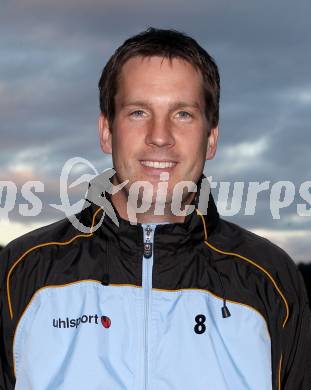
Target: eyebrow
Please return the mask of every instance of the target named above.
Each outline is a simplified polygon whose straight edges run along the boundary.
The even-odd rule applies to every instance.
[[[169,105],[170,109],[174,110],[175,109],[189,107],[196,109],[201,110],[201,109],[200,105],[196,102],[177,101],[170,104]],[[124,108],[130,106],[138,106],[148,108],[153,105],[150,102],[146,101],[138,100],[134,100],[136,101],[131,101],[125,102],[121,104],[121,108]]]

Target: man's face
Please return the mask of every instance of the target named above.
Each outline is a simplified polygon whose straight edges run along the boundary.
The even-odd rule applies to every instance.
[[[105,153],[112,153],[113,163],[116,172],[114,185],[129,179],[129,184],[125,188],[124,196],[126,199],[130,185],[136,181],[147,181],[153,185],[153,200],[154,202],[161,173],[168,172],[169,176],[166,202],[170,204],[174,186],[181,181],[192,181],[196,184],[202,173],[206,159],[210,159],[214,156],[216,148],[218,129],[212,129],[208,140],[208,133],[209,127],[205,113],[205,104],[203,90],[203,79],[201,73],[190,64],[182,59],[169,60],[154,56],[155,57],[136,57],[127,61],[122,68],[118,83],[117,93],[115,97],[115,115],[112,128],[109,128],[107,119],[101,115],[99,122],[101,145]]]

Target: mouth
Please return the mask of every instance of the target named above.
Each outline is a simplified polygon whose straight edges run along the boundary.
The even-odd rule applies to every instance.
[[[163,172],[172,172],[175,167],[178,163],[176,161],[172,161],[164,160],[166,161],[152,160],[141,160],[140,162],[143,169],[145,173],[151,175],[155,175],[153,176],[159,175]]]
[[[140,161],[142,165],[146,167],[158,169],[173,168],[177,163],[178,162],[168,161],[158,161],[142,160],[144,161]]]

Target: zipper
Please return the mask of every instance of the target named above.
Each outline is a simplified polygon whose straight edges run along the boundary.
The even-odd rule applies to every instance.
[[[149,225],[143,225],[144,237],[144,245],[143,268],[143,278],[142,283],[144,291],[144,390],[147,390],[148,386],[148,365],[149,361],[148,352],[148,339],[149,317],[150,295],[152,287],[152,279],[153,257],[153,243],[154,225],[147,224]]]

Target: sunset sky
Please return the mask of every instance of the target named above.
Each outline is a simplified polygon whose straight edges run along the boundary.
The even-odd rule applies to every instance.
[[[311,261],[311,216],[300,216],[297,212],[297,204],[305,204],[307,212],[311,205],[299,195],[300,186],[311,179],[311,72],[311,2],[307,0],[296,1],[282,0],[266,1],[230,0],[155,1],[87,0],[0,0],[0,109],[1,127],[0,150],[0,244],[4,245],[25,232],[63,218],[64,214],[51,205],[60,205],[60,175],[65,162],[74,157],[80,157],[90,162],[75,167],[69,179],[70,184],[84,174],[91,175],[111,166],[111,158],[101,152],[98,141],[97,120],[99,111],[97,84],[102,68],[113,52],[126,38],[149,27],[172,28],[185,32],[192,36],[215,58],[221,72],[221,86],[220,139],[215,160],[206,163],[205,173],[218,183],[213,193],[222,210],[222,202],[218,198],[220,182],[255,182],[269,182],[269,189],[259,194],[255,215],[245,215],[246,191],[243,195],[241,210],[234,216],[223,216],[227,219],[266,237],[282,247],[297,261]],[[280,219],[274,219],[271,213],[271,188],[279,181],[293,182],[295,195],[290,205],[280,210]],[[37,194],[42,204],[42,211],[36,215],[24,216],[23,211],[27,206],[27,186],[30,181],[43,182]],[[87,187],[85,182],[70,189],[70,201],[75,202],[84,196]],[[5,219],[5,208],[12,210]]]

